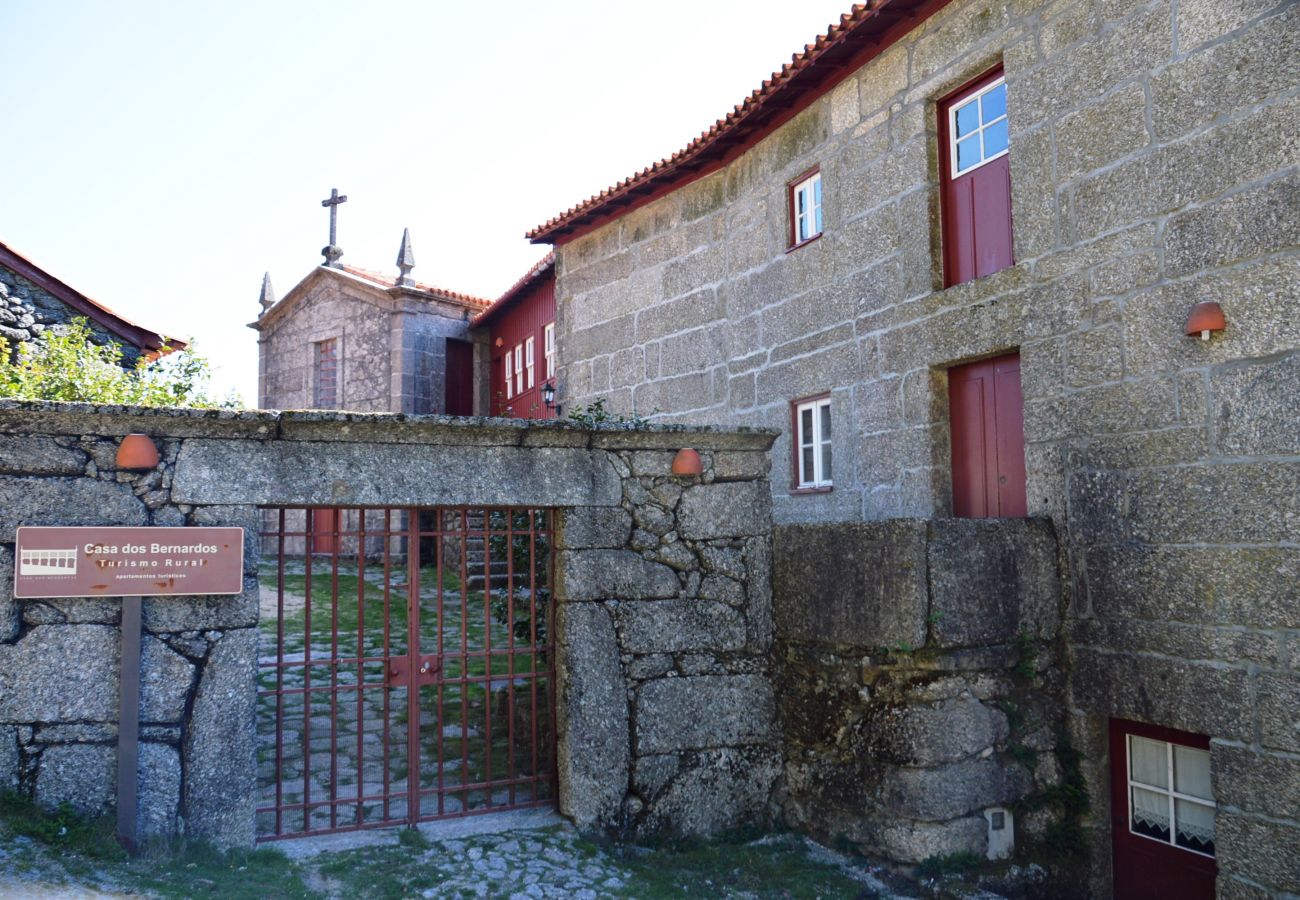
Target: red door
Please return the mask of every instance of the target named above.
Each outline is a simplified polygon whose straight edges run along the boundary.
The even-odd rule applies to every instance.
[[[320,554],[332,554],[336,552],[337,544],[337,534],[338,510],[334,508],[319,508],[311,510],[312,543],[311,548],[313,553]]]
[[[1111,720],[1110,731],[1114,881],[1114,897],[1119,900],[1209,900],[1215,896],[1214,802],[1211,793],[1209,737],[1123,720]]]
[[[1018,352],[953,368],[948,371],[952,442],[953,512],[956,517],[1023,517],[1027,515],[1026,475],[1024,451],[1023,410]]]
[[[945,286],[950,286],[997,272],[1013,264],[1007,89],[1000,67],[973,81],[939,104],[939,136],[943,249]]]
[[[452,339],[447,339],[446,344],[445,413],[449,415],[468,416],[473,415],[473,343]]]

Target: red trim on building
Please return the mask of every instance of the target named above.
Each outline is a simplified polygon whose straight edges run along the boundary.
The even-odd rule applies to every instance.
[[[553,269],[555,262],[555,255],[553,251],[544,257],[513,285],[487,308],[476,316],[472,323],[473,327],[483,327],[498,317],[518,299],[522,293],[548,274]]]
[[[100,303],[88,297],[38,266],[4,243],[0,241],[0,264],[23,277],[129,344],[138,348],[148,356],[155,357],[164,347],[168,352],[186,348],[186,342],[145,328],[129,320]]]
[[[874,0],[856,5],[825,33],[808,45],[739,104],[681,151],[657,162],[529,231],[525,237],[536,243],[564,243],[723,167],[781,126],[947,4],[951,0]]]
[[[548,255],[487,310],[474,321],[475,326],[487,325],[488,331],[490,366],[489,377],[489,409],[490,415],[537,419],[556,417],[555,409],[546,407],[541,390],[546,383],[545,327],[555,321],[556,309],[554,267],[553,255]],[[522,370],[512,364],[514,379],[509,398],[505,387],[505,356],[518,348],[522,348],[518,359]],[[528,384],[526,342],[533,340],[533,382]]]

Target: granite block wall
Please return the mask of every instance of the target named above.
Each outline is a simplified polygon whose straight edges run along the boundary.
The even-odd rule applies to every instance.
[[[784,772],[776,800],[788,824],[832,841],[847,841],[866,852],[909,863],[960,853],[997,856],[1000,845],[990,842],[989,814],[1002,812],[1021,860],[1043,858],[1049,832],[1061,832],[1078,813],[1054,802],[1071,766],[1066,720],[1061,628],[1064,600],[1055,532],[1048,520],[895,520],[866,523],[780,526],[775,529],[773,589],[777,699],[784,736]]]
[[[947,368],[1016,349],[1022,359],[1029,514],[1052,519],[1065,554],[1070,722],[1091,795],[1094,893],[1110,891],[1109,759],[1104,735],[1113,716],[1207,734],[1215,747],[1220,892],[1262,897],[1300,892],[1300,817],[1263,800],[1255,785],[1284,771],[1295,780],[1297,663],[1300,490],[1300,331],[1294,311],[1300,280],[1296,219],[1300,158],[1294,125],[1300,77],[1300,7],[1295,2],[1191,0],[955,0],[727,166],[557,247],[561,390],[568,404],[605,396],[613,408],[669,420],[788,427],[789,401],[829,390],[835,422],[833,491],[809,495],[788,494],[789,434],[774,445],[773,516],[782,523],[945,517],[951,513]],[[936,100],[999,63],[1008,78],[1014,265],[992,276],[945,289],[941,277]],[[822,172],[825,230],[821,238],[787,254],[786,183],[815,164]],[[1229,326],[1206,343],[1183,335],[1188,311],[1207,299],[1221,303]]]
[[[141,836],[198,836],[222,845],[248,845],[254,838],[256,668],[258,660],[260,505],[516,505],[560,508],[556,596],[559,628],[560,810],[584,827],[631,836],[664,832],[702,834],[764,820],[780,757],[767,655],[771,639],[768,432],[681,427],[584,429],[570,423],[354,414],[162,410],[0,400],[0,788],[16,789],[48,805],[67,801],[86,813],[106,812],[114,803],[120,607],[103,597],[21,602],[11,598],[15,529],[20,525],[234,525],[246,528],[246,590],[236,597],[145,599],[140,775]],[[148,433],[161,445],[163,463],[148,474],[118,471],[113,460],[121,434]],[[671,459],[683,445],[699,450],[704,466],[701,476],[671,476]]]

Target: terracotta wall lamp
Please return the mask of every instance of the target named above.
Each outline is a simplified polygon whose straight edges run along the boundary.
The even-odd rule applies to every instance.
[[[1191,311],[1186,324],[1186,335],[1191,336],[1199,335],[1202,341],[1208,341],[1212,332],[1225,330],[1226,320],[1222,309],[1219,303],[1211,301],[1196,304]]]

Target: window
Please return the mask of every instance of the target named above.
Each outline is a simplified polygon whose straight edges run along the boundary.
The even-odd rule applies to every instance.
[[[1210,857],[1215,855],[1215,804],[1212,791],[1209,751],[1128,733],[1127,752],[1130,833]]]
[[[819,171],[814,170],[791,182],[789,199],[791,230],[791,248],[796,247],[817,237],[822,233],[822,198],[821,177]]]
[[[332,409],[338,406],[337,378],[338,366],[337,339],[332,338],[314,343],[314,388],[313,407],[319,409]]]
[[[1010,183],[1008,89],[1000,68],[974,81],[939,103],[942,229],[945,286],[950,286],[995,273],[1013,264]]]
[[[547,323],[544,330],[545,380],[549,380],[555,377],[555,323]]]
[[[832,486],[831,401],[828,394],[793,403],[794,432],[794,490],[829,490]]]
[[[522,394],[524,390],[524,373],[522,351],[522,344],[519,344],[514,347],[513,353],[514,359],[515,381],[515,394]]]
[[[525,362],[527,373],[527,388],[530,389],[534,387],[535,383],[535,338],[531,336],[526,339],[524,344],[525,356]]]
[[[951,175],[955,178],[1006,154],[1009,146],[1006,85],[1003,77],[998,77],[995,81],[958,101],[953,102],[949,109],[949,135],[952,142],[950,156],[952,168]]]
[[[514,395],[513,384],[514,380],[513,375],[513,351],[507,350],[504,356],[504,373],[505,391],[506,399],[511,399]]]

